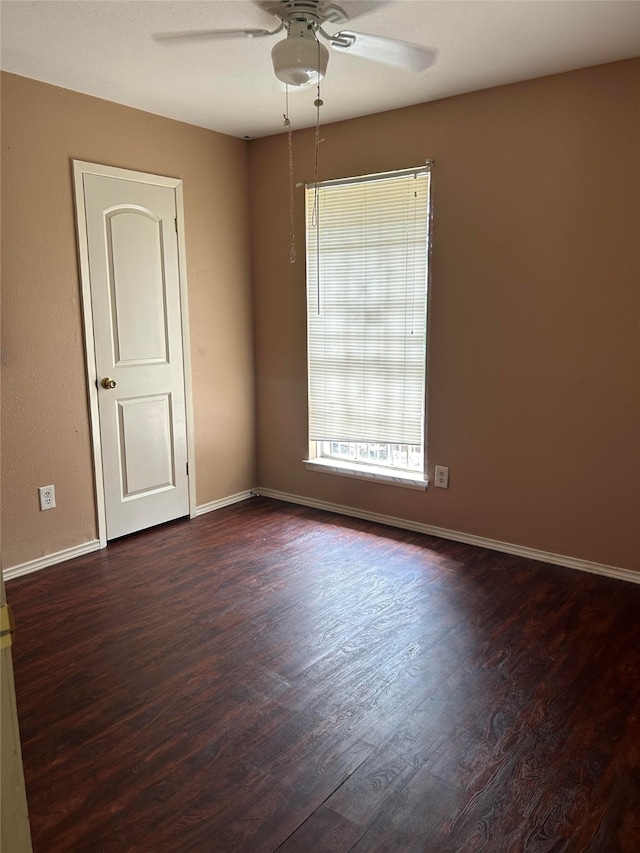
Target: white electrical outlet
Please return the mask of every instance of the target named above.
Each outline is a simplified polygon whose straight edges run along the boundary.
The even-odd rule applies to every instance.
[[[38,492],[39,492],[40,510],[46,510],[56,507],[55,496],[55,490],[54,485],[47,485],[49,486],[39,487]]]
[[[434,486],[442,488],[448,488],[449,472],[448,467],[442,466],[435,466],[435,481]]]

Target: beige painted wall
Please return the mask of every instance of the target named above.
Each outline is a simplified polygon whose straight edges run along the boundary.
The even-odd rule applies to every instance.
[[[435,159],[429,402],[429,472],[438,464],[450,466],[450,489],[419,492],[307,471],[301,461],[307,454],[303,189],[296,190],[296,223],[299,262],[289,265],[287,142],[283,135],[250,143],[251,216],[256,326],[259,485],[268,488],[623,568],[640,570],[640,378],[639,374],[640,252],[640,61],[632,60],[499,88],[323,127],[319,179],[386,171]],[[295,133],[295,182],[313,180],[313,130]]]
[[[248,232],[247,144],[240,140],[16,76],[2,74],[2,488],[3,563],[5,568],[93,540],[96,536],[78,265],[77,261],[71,162],[73,158],[181,178],[184,184],[188,286],[190,314],[197,476],[197,501],[199,505],[245,491],[255,485],[254,378]],[[39,512],[37,487],[55,483],[57,509]]]
[[[429,400],[429,466],[450,465],[451,488],[422,493],[309,472],[300,463],[306,452],[306,412],[303,193],[296,195],[299,262],[288,263],[287,141],[282,135],[249,143],[12,75],[2,74],[2,358],[2,503],[5,568],[81,544],[96,536],[70,160],[76,158],[179,177],[184,180],[199,505],[261,486],[629,569],[640,568],[639,443],[640,428],[638,191],[640,180],[639,62],[634,60],[495,89],[322,128],[321,178],[380,171],[435,159],[434,196],[435,214]],[[313,179],[313,130],[296,133],[296,182]],[[252,311],[248,245],[253,256],[259,474],[255,467]],[[59,508],[43,514],[37,510],[37,486],[54,482]]]

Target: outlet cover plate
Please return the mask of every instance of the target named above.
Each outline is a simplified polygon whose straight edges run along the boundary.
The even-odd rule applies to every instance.
[[[448,488],[449,475],[449,471],[448,467],[442,466],[436,466],[435,469],[434,486],[441,488]]]
[[[39,495],[40,509],[44,511],[50,509],[55,508],[56,505],[55,500],[55,491],[54,484],[38,488]]]

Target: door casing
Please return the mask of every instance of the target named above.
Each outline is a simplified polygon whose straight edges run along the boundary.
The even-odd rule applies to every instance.
[[[86,372],[88,387],[96,515],[100,547],[107,546],[107,530],[98,403],[97,376],[88,246],[86,228],[83,175],[92,174],[172,188],[175,193],[176,206],[183,362],[187,437],[187,458],[189,469],[189,514],[192,519],[196,514],[195,455],[188,309],[183,195],[183,185],[181,179],[162,176],[73,159],[73,169],[76,215],[76,226],[81,283]]]

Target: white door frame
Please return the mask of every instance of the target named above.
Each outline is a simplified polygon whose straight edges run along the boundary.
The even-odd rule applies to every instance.
[[[92,174],[172,188],[175,192],[176,204],[180,300],[187,436],[187,455],[189,475],[189,514],[192,519],[196,514],[195,470],[195,451],[192,394],[189,322],[187,292],[186,259],[183,195],[183,184],[181,179],[172,178],[77,160],[73,160],[73,167],[78,247],[82,292],[83,323],[85,346],[85,360],[88,386],[96,511],[100,548],[107,546],[106,509],[104,491],[101,442],[98,407],[98,393],[88,247],[86,224],[83,175]]]

